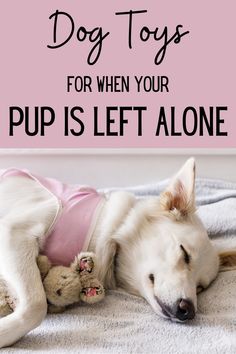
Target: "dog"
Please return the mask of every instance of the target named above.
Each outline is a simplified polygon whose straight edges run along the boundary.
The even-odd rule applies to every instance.
[[[236,251],[232,250],[219,254],[210,241],[203,225],[196,214],[195,197],[195,163],[193,157],[186,162],[159,197],[150,197],[146,199],[138,200],[129,192],[119,191],[106,195],[88,244],[88,251],[94,251],[97,255],[100,281],[108,288],[122,287],[130,293],[144,297],[157,314],[172,321],[184,322],[194,318],[197,308],[197,293],[209,286],[216,277],[219,271],[236,268]],[[36,259],[39,253],[43,252],[45,241],[58,212],[58,204],[54,195],[45,188],[34,178],[28,178],[23,175],[2,179],[0,185],[0,274],[11,291],[16,294],[17,304],[14,313],[0,319],[0,347],[10,346],[43,321],[47,311],[47,303]]]

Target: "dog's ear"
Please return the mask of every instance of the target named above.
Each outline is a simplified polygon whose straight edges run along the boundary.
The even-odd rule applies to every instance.
[[[219,253],[219,258],[220,262],[219,267],[219,271],[226,271],[236,269],[236,249],[229,250],[225,251]]]
[[[195,162],[194,158],[189,158],[172,180],[166,190],[161,194],[160,198],[160,202],[162,210],[179,213],[181,217],[189,215],[195,211]]]

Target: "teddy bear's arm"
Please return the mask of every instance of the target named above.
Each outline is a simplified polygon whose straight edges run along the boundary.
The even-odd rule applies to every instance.
[[[71,269],[75,272],[80,276],[81,287],[80,294],[80,299],[85,302],[90,304],[98,302],[102,300],[105,294],[104,289],[102,285],[95,276],[96,272],[95,271],[96,265],[95,258],[95,254],[90,252],[82,252],[78,254],[74,261],[71,265]]]
[[[43,280],[48,273],[51,268],[52,267],[50,262],[47,256],[41,255],[40,254],[37,258],[37,264],[40,271],[40,273]]]
[[[14,308],[13,297],[11,298],[9,294],[8,295],[8,290],[6,285],[4,281],[1,278],[0,280],[0,317],[2,317],[8,315],[12,312]]]
[[[57,306],[52,304],[48,304],[48,313],[54,314],[59,313],[61,313],[65,311],[66,307],[64,306]]]
[[[12,309],[7,301],[7,298],[5,294],[1,293],[0,296],[0,317],[3,317],[9,315],[11,312],[12,314],[13,309]]]
[[[83,279],[81,279],[81,282],[82,288],[80,292],[80,299],[84,302],[91,304],[101,301],[104,297],[105,295],[105,291],[103,285],[96,278],[89,276],[87,277],[83,277]]]
[[[92,275],[94,273],[95,263],[95,254],[91,252],[80,252],[75,258],[74,262],[72,262],[70,266],[72,270],[79,274],[81,276],[79,277],[87,276],[88,274]]]

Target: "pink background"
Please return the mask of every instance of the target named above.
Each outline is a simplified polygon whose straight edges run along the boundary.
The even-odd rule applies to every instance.
[[[235,47],[235,0],[223,1],[207,0],[191,1],[187,0],[173,1],[168,0],[158,1],[94,1],[41,1],[23,0],[19,1],[7,0],[0,3],[0,30],[1,48],[0,83],[0,147],[123,147],[208,147],[217,148],[236,147],[236,120],[235,75],[236,52]],[[155,137],[156,123],[160,106],[165,106],[167,111],[169,106],[175,106],[179,113],[177,121],[180,125],[181,113],[186,106],[228,106],[228,112],[224,112],[225,123],[222,130],[228,132],[228,137],[191,137]],[[138,93],[133,89],[128,93],[87,93],[66,93],[66,79],[67,75],[81,76],[89,75],[95,78],[98,75],[130,75],[132,80],[132,75],[165,75],[169,77],[169,93]],[[52,22],[48,18],[57,9],[71,13],[77,28],[83,24],[87,29],[102,25],[104,32],[110,31],[110,35],[105,39],[99,61],[93,66],[89,66],[86,61],[91,44],[80,43],[74,38],[64,47],[54,50],[48,49],[46,44],[52,44]],[[132,113],[124,137],[93,137],[93,106],[99,106],[101,114],[101,126],[104,126],[104,107],[113,105],[118,106],[148,106],[148,111],[144,113],[143,136],[137,137],[136,118]],[[9,106],[43,106],[48,105],[54,108],[56,115],[54,126],[47,129],[45,137],[26,137],[23,126],[17,129],[14,138],[8,135]],[[161,44],[151,40],[146,43],[139,40],[138,35],[140,28],[145,25],[151,28],[168,26],[171,34],[175,33],[175,26],[182,23],[184,30],[189,30],[190,34],[184,37],[179,45],[172,44],[168,47],[166,56],[162,64],[157,67],[154,63],[154,57]],[[86,132],[80,137],[63,137],[63,106],[82,106],[86,112],[80,118],[85,122]],[[115,12],[131,10],[148,10],[147,14],[137,15],[134,20],[134,50],[129,50],[127,44],[127,32],[128,24],[127,17],[115,16]]]

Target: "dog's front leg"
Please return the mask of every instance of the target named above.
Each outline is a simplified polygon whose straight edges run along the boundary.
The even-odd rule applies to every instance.
[[[31,330],[40,324],[47,312],[47,304],[45,294],[36,260],[38,253],[38,249],[37,240],[30,235],[28,235],[26,230],[12,227],[12,228],[0,224],[1,245],[0,250],[0,269],[1,275],[13,290],[17,299],[16,308],[14,312],[0,320],[0,347],[10,346]]]

